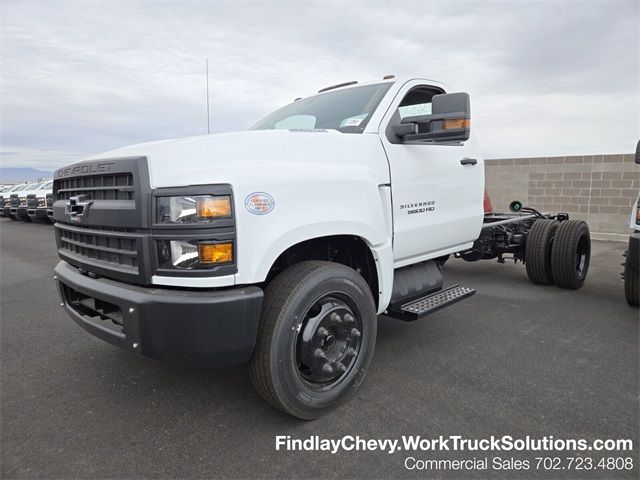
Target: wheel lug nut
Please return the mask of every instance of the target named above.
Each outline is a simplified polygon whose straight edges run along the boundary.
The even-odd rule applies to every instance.
[[[351,336],[355,337],[359,337],[361,336],[361,332],[358,329],[354,328],[353,328],[350,333],[351,333]]]
[[[342,319],[341,318],[336,312],[332,313],[330,319],[334,322],[341,322]]]
[[[326,363],[322,368],[322,372],[325,374],[329,375],[335,372],[332,366],[328,363]]]
[[[314,351],[314,356],[317,358],[326,358],[326,354],[324,353],[322,349],[318,348]]]
[[[317,331],[318,334],[323,337],[326,337],[329,333],[327,329],[323,327],[320,327]]]
[[[346,370],[346,366],[342,363],[336,363],[336,370],[341,373],[344,373]]]
[[[344,317],[344,320],[349,323],[350,323],[354,321],[354,317],[350,314],[346,314]]]
[[[357,351],[353,348],[349,348],[346,352],[347,355],[354,357],[357,355]]]

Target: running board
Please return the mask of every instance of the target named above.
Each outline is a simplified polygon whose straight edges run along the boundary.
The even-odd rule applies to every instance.
[[[389,310],[388,316],[401,320],[409,322],[421,319],[430,314],[449,306],[475,294],[475,290],[470,288],[457,285],[454,285],[443,290],[436,292],[402,305],[399,311]]]

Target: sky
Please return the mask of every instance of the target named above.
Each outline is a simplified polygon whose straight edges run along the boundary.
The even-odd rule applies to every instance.
[[[371,81],[387,75],[427,77],[446,83],[452,91],[465,91],[471,94],[472,127],[486,158],[499,158],[633,152],[640,135],[640,2],[636,0],[459,2],[455,1],[243,2],[174,2],[2,1],[0,5],[0,160],[2,167],[29,167],[50,170],[102,151],[142,142],[207,133],[205,60],[209,60],[209,83],[212,132],[242,131],[276,108],[326,86],[350,80]]]

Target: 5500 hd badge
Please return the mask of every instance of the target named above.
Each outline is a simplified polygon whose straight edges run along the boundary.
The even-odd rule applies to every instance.
[[[436,204],[435,200],[426,201],[413,203],[401,204],[399,209],[402,211],[406,211],[406,213],[410,215],[413,214],[431,212],[435,210],[435,204]]]

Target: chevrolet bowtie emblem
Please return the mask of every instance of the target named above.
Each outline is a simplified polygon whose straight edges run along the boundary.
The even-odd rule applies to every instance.
[[[86,217],[88,213],[89,207],[93,202],[88,199],[88,195],[79,195],[70,197],[65,206],[65,213],[69,216],[71,221],[81,222],[81,218]]]

